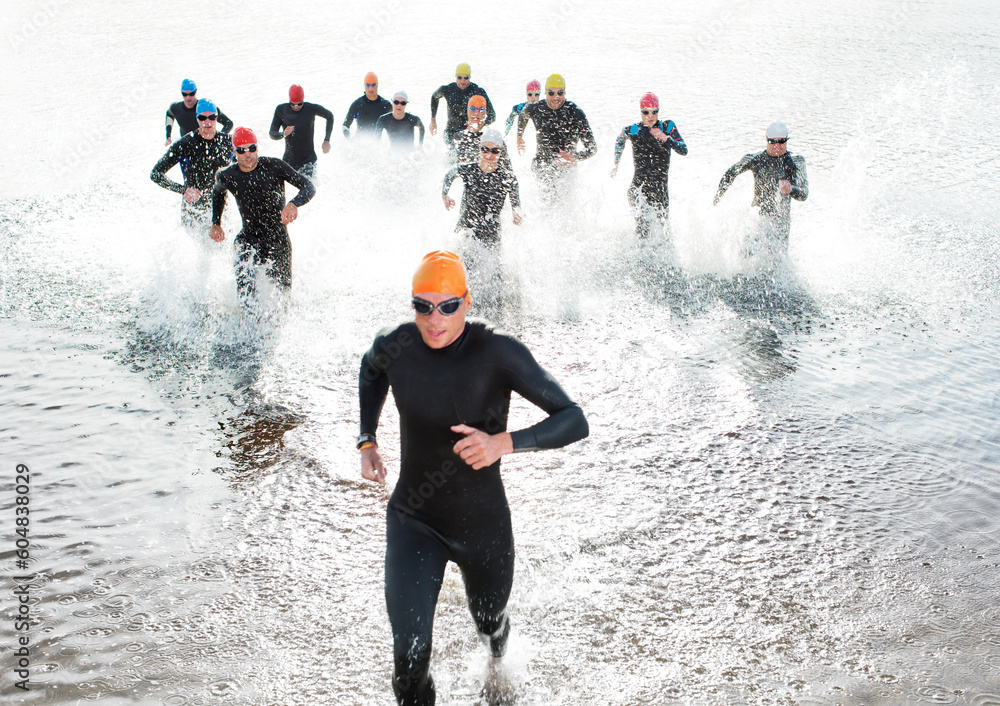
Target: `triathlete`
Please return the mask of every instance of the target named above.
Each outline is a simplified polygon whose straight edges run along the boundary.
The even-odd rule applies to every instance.
[[[199,128],[173,144],[151,170],[150,177],[152,181],[166,189],[182,194],[182,222],[189,230],[209,226],[211,212],[210,191],[214,185],[217,171],[230,163],[232,158],[232,142],[230,136],[217,130],[218,110],[210,99],[202,99],[197,102],[196,111]],[[182,184],[167,178],[166,172],[183,159],[187,159],[189,165]]]
[[[456,68],[456,81],[440,87],[431,95],[431,118],[429,126],[431,135],[435,135],[437,131],[436,116],[439,102],[443,97],[446,102],[446,113],[447,119],[443,134],[444,141],[451,156],[454,156],[454,139],[456,134],[467,127],[467,108],[470,98],[475,95],[481,95],[486,101],[486,115],[483,124],[488,125],[495,121],[496,117],[495,111],[484,89],[471,81],[471,69],[468,63],[460,63]]]
[[[384,130],[388,136],[391,146],[394,152],[408,152],[413,150],[417,144],[414,133],[419,129],[419,145],[423,145],[425,130],[424,126],[419,117],[407,112],[408,96],[403,90],[394,94],[392,102],[392,111],[380,117],[375,126],[375,136],[378,140]]]
[[[510,114],[507,119],[504,137],[508,134],[516,119],[520,114],[524,107],[539,100],[541,92],[541,83],[537,80],[531,80],[526,87],[526,101],[513,106]]]
[[[277,105],[269,132],[270,137],[275,140],[285,139],[284,161],[310,178],[315,178],[317,155],[314,148],[314,128],[317,115],[326,119],[326,127],[322,148],[324,155],[330,152],[330,138],[334,123],[332,112],[318,104],[304,102],[304,89],[298,85],[292,85],[289,89],[289,102]]]
[[[592,157],[598,148],[585,114],[576,104],[565,99],[566,85],[562,75],[554,74],[547,78],[545,85],[545,100],[526,105],[518,117],[517,144],[519,152],[523,154],[525,147],[523,133],[528,121],[532,121],[536,131],[536,153],[532,163],[532,170],[538,179],[544,200],[551,202],[559,196],[559,190],[567,176],[571,175],[576,162]],[[578,143],[582,143],[583,149],[575,148]]]
[[[628,199],[636,224],[636,232],[641,237],[648,237],[652,219],[659,220],[662,227],[666,227],[669,214],[668,175],[672,150],[683,156],[688,154],[688,148],[672,120],[659,120],[659,103],[656,95],[649,91],[640,100],[641,121],[624,128],[616,140],[614,163],[611,176],[615,177],[626,140],[631,141],[634,166],[634,175],[628,191]]]
[[[353,121],[357,123],[356,136],[364,135],[370,137],[374,135],[376,122],[382,116],[392,111],[393,107],[387,100],[378,94],[378,76],[373,72],[368,72],[364,78],[364,94],[353,102],[349,108],[343,124],[343,133],[346,139],[351,137],[350,127]]]
[[[483,132],[479,142],[480,159],[475,164],[461,164],[453,168],[445,175],[442,186],[442,196],[445,207],[450,210],[456,203],[448,194],[454,180],[460,176],[465,184],[456,231],[469,230],[478,241],[488,245],[498,245],[500,238],[500,213],[509,194],[514,224],[520,225],[522,218],[517,178],[508,164],[502,164],[501,157],[504,145],[502,136],[498,129],[490,128]]]
[[[714,201],[716,205],[737,175],[750,170],[754,177],[754,194],[752,205],[758,208],[764,221],[765,232],[772,236],[787,250],[790,225],[790,199],[805,201],[808,196],[808,182],[804,157],[790,154],[787,150],[788,130],[784,123],[774,121],[766,130],[767,147],[764,151],[746,155],[726,172],[721,180]]]
[[[487,101],[482,95],[475,95],[469,99],[467,109],[467,119],[466,128],[457,133],[454,138],[454,146],[457,164],[477,164],[480,160],[480,138],[483,133],[487,108]],[[510,159],[506,147],[501,140],[502,149],[501,164],[512,170]]]
[[[430,670],[434,613],[448,560],[461,568],[472,618],[496,665],[505,653],[510,629],[506,609],[513,581],[514,553],[511,517],[500,472],[500,458],[508,453],[561,447],[588,436],[588,425],[583,413],[520,341],[481,320],[466,320],[471,300],[461,259],[453,253],[438,251],[425,256],[411,283],[415,320],[382,330],[362,360],[359,379],[361,468],[363,478],[384,484],[387,473],[379,454],[376,437],[379,417],[390,386],[398,409],[400,425],[400,475],[388,503],[386,517],[385,596],[393,638],[394,668],[392,685],[398,703],[419,706],[435,704],[435,689]],[[527,429],[510,432],[506,430],[512,390],[550,415]]]
[[[242,229],[235,239],[237,285],[241,300],[246,305],[250,303],[255,290],[254,285],[257,267],[268,263],[267,274],[286,290],[292,285],[291,243],[286,226],[297,218],[298,208],[308,202],[315,194],[315,188],[311,180],[282,160],[258,155],[258,143],[253,131],[243,126],[234,131],[233,140],[238,163],[218,173],[213,193],[212,206],[212,226],[208,234],[213,240],[221,242],[226,237],[221,222],[227,192],[233,192],[242,218]],[[300,190],[294,199],[285,203],[285,181]]]
[[[194,81],[190,79],[183,79],[181,87],[182,101],[173,103],[168,107],[165,120],[166,138],[165,146],[169,147],[172,143],[171,135],[174,122],[178,125],[179,139],[190,133],[198,130],[199,126],[197,120],[196,105],[198,100],[196,96],[197,87]],[[222,127],[221,132],[227,133],[233,128],[233,121],[226,116],[222,111],[217,110],[218,122]],[[186,175],[188,164],[187,158],[182,158],[180,162],[182,176]]]

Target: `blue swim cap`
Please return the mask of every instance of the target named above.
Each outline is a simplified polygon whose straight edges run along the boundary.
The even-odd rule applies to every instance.
[[[181,92],[196,92],[197,88],[195,82],[190,79],[183,79],[181,86]]]
[[[198,101],[196,109],[196,114],[209,113],[218,113],[217,109],[213,101],[203,98]]]

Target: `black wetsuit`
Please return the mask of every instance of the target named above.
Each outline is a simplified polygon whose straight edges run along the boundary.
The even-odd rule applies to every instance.
[[[476,94],[485,97],[487,110],[484,125],[488,125],[494,122],[496,118],[495,110],[485,90],[472,82],[464,89],[459,88],[455,81],[450,84],[442,85],[432,94],[430,107],[432,120],[436,118],[439,102],[443,97],[446,102],[447,123],[443,131],[444,142],[448,147],[450,153],[454,150],[453,141],[456,134],[467,127],[468,107],[468,100]]]
[[[441,350],[427,347],[413,321],[382,330],[362,360],[359,382],[361,432],[374,434],[390,386],[399,412],[401,449],[400,476],[387,505],[387,544],[385,560],[385,595],[394,643],[394,690],[398,703],[422,706],[435,703],[435,693],[430,671],[434,611],[448,560],[455,562],[462,571],[469,604],[478,632],[488,638],[493,656],[503,656],[509,627],[505,612],[513,580],[514,552],[510,515],[498,462],[474,471],[452,449],[463,436],[449,428],[462,423],[493,435],[506,430],[511,390],[547,412],[548,418],[526,429],[510,433],[515,451],[557,448],[588,436],[588,426],[582,411],[517,339],[497,331],[485,322],[469,320],[460,338]]]
[[[183,100],[170,105],[166,113],[165,127],[167,140],[171,140],[172,127],[175,121],[177,122],[181,138],[192,132],[197,132],[199,125],[197,119],[197,103],[190,109],[185,106]],[[233,121],[224,114],[221,110],[217,109],[217,119],[222,133],[229,133],[234,125]]]
[[[564,165],[558,161],[560,151],[564,150],[581,160],[592,157],[596,153],[597,144],[584,112],[574,103],[567,100],[557,111],[550,108],[544,99],[525,106],[518,118],[518,137],[521,138],[528,121],[532,121],[536,131],[536,154],[532,162],[532,168],[549,200],[555,195],[551,189],[560,178],[571,172],[572,165]],[[576,149],[577,142],[583,142],[583,149]]]
[[[393,106],[388,100],[380,96],[373,100],[368,99],[364,94],[351,104],[343,123],[343,133],[345,137],[350,137],[350,127],[352,122],[357,121],[357,134],[374,135],[376,123],[381,116],[392,111]]]
[[[531,104],[528,102],[523,102],[513,106],[511,112],[506,121],[506,123],[504,135],[506,136],[509,132],[515,121],[526,106]]]
[[[317,116],[325,118],[326,122],[324,141],[329,142],[334,122],[332,113],[321,105],[304,102],[300,110],[296,111],[292,108],[290,103],[280,104],[276,108],[269,132],[270,137],[275,140],[285,139],[284,161],[297,170],[304,170],[307,176],[313,176],[317,156],[314,144],[314,134],[315,120]],[[285,138],[283,130],[290,126],[295,127],[294,131]]]
[[[212,224],[220,225],[228,190],[234,194],[242,219],[242,231],[235,237],[237,284],[242,301],[247,301],[254,291],[254,267],[270,261],[268,274],[285,288],[290,288],[292,281],[291,258],[291,243],[286,226],[281,223],[281,212],[285,205],[285,181],[298,188],[298,194],[290,201],[300,208],[315,195],[315,187],[309,179],[282,160],[261,156],[252,172],[243,172],[237,163],[218,174],[213,192]]]
[[[625,127],[617,138],[615,146],[615,167],[619,162],[626,140],[631,141],[634,165],[634,174],[628,193],[628,198],[635,219],[638,235],[645,236],[649,235],[650,219],[646,211],[650,210],[662,221],[667,221],[669,214],[668,179],[671,149],[681,155],[687,155],[688,148],[673,121],[657,121],[656,126],[669,138],[664,142],[650,134],[650,128],[640,123]]]
[[[182,194],[190,187],[201,190],[201,196],[193,205],[182,199],[182,221],[186,227],[208,226],[212,200],[210,196],[210,192],[215,182],[217,171],[230,163],[233,152],[231,136],[217,131],[212,140],[205,140],[197,130],[172,144],[150,172],[151,180],[164,188]],[[183,159],[187,159],[189,164],[182,184],[167,178],[166,172]]]
[[[484,243],[492,245],[498,244],[500,239],[500,214],[506,198],[509,194],[512,209],[520,209],[519,189],[517,179],[509,165],[499,164],[494,172],[485,172],[477,164],[465,164],[454,167],[445,175],[442,186],[442,194],[447,196],[451,186],[456,177],[461,176],[465,185],[462,200],[459,220],[456,226],[457,231],[471,229],[475,238]]]
[[[380,138],[383,130],[388,134],[391,146],[398,151],[409,151],[413,149],[416,143],[415,138],[415,131],[419,129],[419,145],[423,144],[425,133],[425,128],[420,118],[407,112],[402,118],[396,119],[391,112],[380,117],[375,125],[375,135],[376,139]]]
[[[765,151],[748,154],[728,170],[721,179],[715,198],[716,203],[739,174],[750,170],[754,177],[754,194],[752,205],[758,207],[761,213],[776,236],[787,245],[790,226],[790,199],[805,201],[808,196],[808,182],[804,158],[787,153],[774,158]],[[790,195],[782,195],[779,190],[779,180],[787,180],[791,182],[792,188]]]

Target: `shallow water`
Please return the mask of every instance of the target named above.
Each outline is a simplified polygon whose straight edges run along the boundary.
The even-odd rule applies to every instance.
[[[503,273],[519,295],[480,309],[517,334],[587,412],[592,436],[564,450],[510,457],[503,464],[518,551],[509,670],[519,704],[1000,704],[1000,486],[1000,413],[996,175],[998,9],[988,2],[843,3],[827,9],[762,2],[635,3],[624,13],[595,3],[571,0],[482,10],[461,5],[377,4],[354,15],[324,4],[292,4],[298,22],[279,22],[269,5],[240,5],[237,32],[233,5],[142,5],[31,3],[8,9],[0,40],[7,74],[47,88],[50,107],[32,119],[40,139],[6,139],[10,168],[0,175],[0,444],[7,467],[0,486],[2,527],[13,527],[17,462],[31,468],[31,692],[18,692],[6,666],[0,688],[5,701],[28,704],[390,704],[390,639],[382,594],[385,490],[361,481],[355,456],[357,361],[379,327],[408,315],[406,282],[423,252],[462,245],[437,193],[445,158],[437,137],[421,159],[391,164],[339,139],[339,124],[367,69],[379,70],[383,95],[405,88],[426,124],[428,95],[465,59],[504,116],[526,80],[559,70],[594,127],[600,152],[580,169],[580,201],[547,211],[540,204],[525,158],[514,157],[528,217],[504,232]],[[293,226],[295,282],[290,302],[269,301],[263,324],[242,322],[232,279],[230,243],[199,245],[180,229],[176,199],[146,179],[163,148],[162,113],[187,75],[230,116],[262,133],[292,80],[337,118],[332,154],[320,156],[318,195]],[[751,223],[749,176],[740,177],[716,209],[710,201],[723,170],[758,145],[765,125],[783,118],[809,168],[810,200],[794,204],[788,262],[763,270],[738,257]],[[692,149],[671,168],[672,242],[635,243],[625,198],[631,157],[610,181],[614,133],[634,120],[633,99],[652,88]],[[438,606],[434,663],[440,703],[479,703],[487,663],[467,613],[459,572],[450,571]],[[2,606],[13,610],[14,534],[4,529]],[[379,434],[387,462],[398,464],[398,418],[388,405]],[[16,629],[0,622],[0,654],[13,665]],[[538,411],[515,399],[511,426],[529,425]],[[7,106],[24,100],[16,82],[0,86]],[[234,235],[239,223],[231,204],[225,226]]]

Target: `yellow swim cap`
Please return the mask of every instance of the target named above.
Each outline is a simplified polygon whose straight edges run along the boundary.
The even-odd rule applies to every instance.
[[[471,66],[467,63],[463,62],[463,63],[458,64],[455,71],[456,75],[471,76]]]
[[[566,89],[565,79],[559,74],[552,74],[546,79],[545,88]]]

